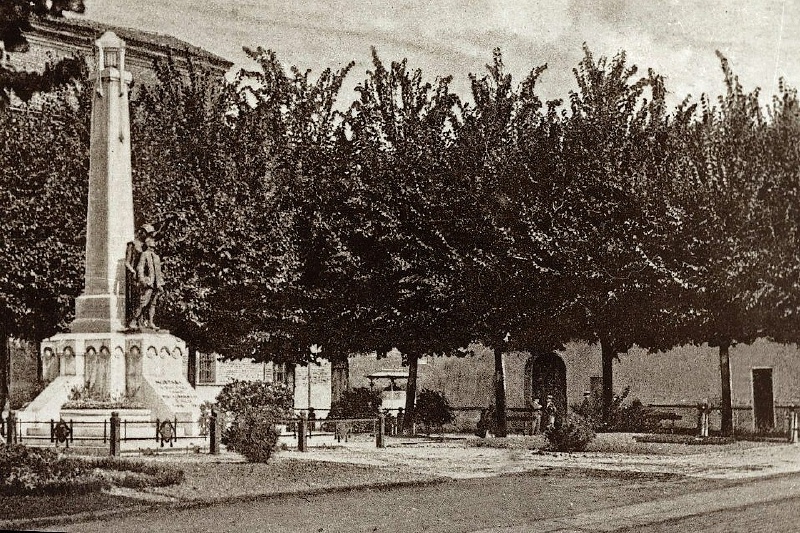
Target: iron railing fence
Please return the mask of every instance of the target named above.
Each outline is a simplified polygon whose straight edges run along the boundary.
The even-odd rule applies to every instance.
[[[44,421],[32,421],[3,418],[1,424],[4,441],[34,446],[72,447],[77,444],[87,446],[108,447],[115,436],[112,431],[113,419],[109,418],[99,421],[64,419]],[[121,452],[136,448],[135,444],[156,442],[160,448],[172,448],[183,443],[202,448],[208,447],[209,430],[207,426],[194,421],[162,420],[149,421],[118,419],[118,431],[117,442],[129,444],[121,446]]]
[[[341,418],[307,419],[303,417],[279,420],[278,425],[280,432],[280,438],[287,440],[297,440],[299,446],[300,434],[300,428],[304,428],[305,438],[308,446],[327,446],[336,443],[373,439],[379,431],[380,418]],[[386,430],[388,423],[384,417],[384,435],[388,434]]]

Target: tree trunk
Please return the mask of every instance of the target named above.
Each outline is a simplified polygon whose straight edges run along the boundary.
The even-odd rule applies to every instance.
[[[407,361],[409,369],[409,375],[406,390],[406,399],[403,423],[403,433],[408,436],[414,435],[415,402],[417,386],[418,364],[419,356],[416,354],[406,354]]]
[[[11,387],[11,356],[9,346],[9,336],[7,332],[4,328],[0,327],[0,412],[4,409],[10,397]]]
[[[506,399],[505,382],[503,359],[503,351],[499,346],[494,348],[495,364],[494,382],[495,398],[495,437],[507,437]]]
[[[343,394],[349,387],[349,361],[347,355],[342,356],[336,356],[331,358],[331,402],[334,403],[340,401]]]
[[[44,382],[44,372],[42,355],[41,342],[37,341],[35,344],[36,353],[37,369],[37,384],[40,385]]]
[[[602,416],[604,424],[610,422],[611,413],[614,393],[613,382],[613,364],[616,353],[608,341],[601,340],[602,364]]]
[[[721,342],[719,348],[719,357],[721,381],[721,432],[723,436],[731,436],[733,427],[732,398],[729,348],[730,342]]]

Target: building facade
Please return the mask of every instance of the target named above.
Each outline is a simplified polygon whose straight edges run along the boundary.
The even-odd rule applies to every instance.
[[[307,410],[310,404],[320,417],[325,417],[331,405],[331,365],[328,361],[302,366],[284,363],[258,362],[251,360],[241,360],[225,361],[217,354],[198,353],[196,369],[190,369],[189,364],[184,364],[189,382],[194,384],[195,390],[202,401],[213,402],[226,383],[236,380],[245,381],[263,381],[288,385],[294,392],[294,408],[298,410]]]
[[[106,31],[112,31],[126,42],[126,67],[133,75],[135,83],[147,85],[156,81],[153,65],[155,61],[173,57],[179,67],[185,67],[190,60],[196,65],[224,75],[232,66],[232,62],[183,41],[170,36],[126,28],[103,25],[81,17],[72,18],[32,20],[33,31],[26,34],[29,44],[29,52],[8,54],[8,62],[18,69],[33,71],[41,71],[48,62],[80,54],[85,55],[91,64],[94,51],[94,42]]]
[[[686,345],[664,352],[651,353],[637,347],[620,356],[614,364],[614,390],[617,395],[629,387],[628,403],[635,399],[660,411],[676,413],[681,418],[674,422],[676,426],[695,427],[697,405],[706,402],[713,407],[719,407],[721,384],[718,349],[714,347]],[[784,345],[761,339],[750,345],[738,344],[730,348],[731,379],[735,428],[747,431],[773,428],[781,430],[787,427],[787,415],[792,407],[800,404],[800,350],[797,345]],[[600,346],[575,342],[567,344],[564,350],[553,353],[537,354],[514,352],[504,354],[507,405],[511,408],[525,408],[535,398],[542,400],[549,394],[553,395],[563,415],[571,406],[580,404],[586,391],[598,393],[601,387],[602,361]],[[427,389],[442,392],[453,407],[474,413],[494,402],[494,354],[486,348],[473,346],[473,354],[462,357],[427,357],[419,367],[418,390]],[[350,359],[350,384],[355,387],[371,385],[367,376],[377,371],[402,368],[399,354],[390,354],[385,358],[358,356]],[[712,428],[719,428],[720,411],[713,409],[710,421]]]

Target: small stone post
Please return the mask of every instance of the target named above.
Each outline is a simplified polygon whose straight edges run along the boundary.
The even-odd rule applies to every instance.
[[[220,453],[220,435],[221,433],[219,425],[219,418],[216,409],[212,406],[209,421],[209,453],[215,455]]]
[[[698,404],[698,437],[709,437],[709,413],[710,409],[707,403]]]
[[[14,411],[9,411],[6,423],[6,439],[8,444],[16,443],[17,439],[16,432],[16,416]]]
[[[789,442],[795,444],[800,440],[799,436],[800,429],[798,426],[798,413],[793,406],[789,415]]]
[[[301,413],[298,423],[297,429],[298,447],[298,451],[303,452],[307,452],[307,419],[305,413]]]
[[[119,457],[120,455],[120,420],[118,411],[113,411],[111,415],[110,424],[110,456]]]
[[[376,436],[376,448],[385,448],[385,415],[381,413],[377,419]]]
[[[404,420],[404,409],[402,408],[398,408],[397,423],[397,432],[399,435],[402,431]]]

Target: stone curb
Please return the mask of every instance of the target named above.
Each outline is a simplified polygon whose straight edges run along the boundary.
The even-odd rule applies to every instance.
[[[27,519],[19,519],[4,521],[0,521],[0,530],[22,530],[26,528],[68,524],[91,520],[131,515],[158,509],[169,509],[180,510],[217,505],[253,501],[265,498],[281,498],[297,496],[311,496],[327,493],[347,492],[353,490],[389,490],[395,488],[414,486],[430,486],[454,480],[445,477],[430,478],[392,482],[369,483],[328,487],[318,487],[294,491],[247,494],[214,498],[202,498],[180,499],[176,501],[162,502],[149,502],[145,500],[138,504],[125,506],[107,510],[93,511],[88,511],[72,514],[58,515]]]

